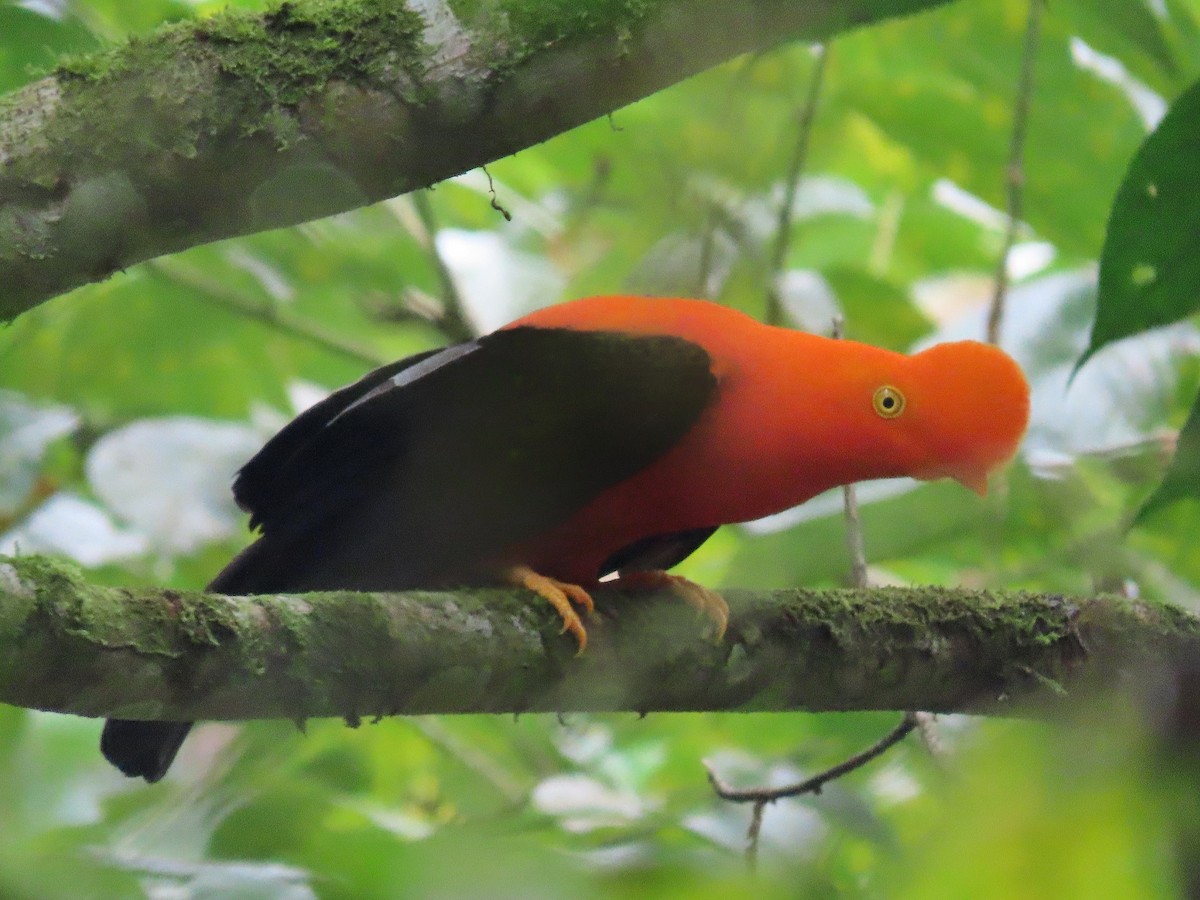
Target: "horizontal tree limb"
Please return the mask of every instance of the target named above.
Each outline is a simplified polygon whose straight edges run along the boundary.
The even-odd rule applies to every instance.
[[[480,0],[469,4],[431,0],[288,0],[261,14],[233,11],[170,25],[105,52],[66,61],[51,75],[0,99],[0,322],[79,284],[99,280],[140,261],[210,241],[310,220],[411,191],[539,143],[736,55],[798,38],[821,39],[847,28],[943,4],[946,0],[649,0],[630,2]]]
[[[714,644],[690,608],[670,594],[627,594],[611,588],[596,593],[601,617],[589,624],[589,648],[580,658],[546,602],[516,589],[366,594],[347,592],[238,598],[155,588],[128,589],[91,586],[71,567],[44,557],[0,558],[0,703],[81,715],[173,720],[382,716],[392,714],[549,711],[802,710],[806,711],[919,709],[937,712],[1045,712],[1070,706],[1084,686],[1134,689],[1154,676],[1195,669],[1200,655],[1200,619],[1178,608],[1110,596],[1090,598],[939,588],[726,592],[733,616],[724,641]]]

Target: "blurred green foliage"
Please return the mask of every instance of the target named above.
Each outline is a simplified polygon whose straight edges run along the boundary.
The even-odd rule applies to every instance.
[[[762,315],[772,287],[793,324],[823,330],[834,313],[846,314],[848,336],[898,348],[947,337],[979,336],[1003,235],[1004,178],[1027,3],[963,3],[847,35],[833,42],[782,272],[771,267],[785,176],[815,58],[797,45],[739,59],[488,168],[510,224],[491,208],[487,177],[473,172],[430,191],[431,223],[409,197],[283,231],[196,248],[45,303],[0,333],[0,549],[57,550],[85,561],[98,581],[200,587],[248,537],[223,487],[242,455],[307,402],[380,362],[441,343],[446,267],[473,328],[489,329],[534,306],[584,294],[626,290],[701,295]],[[1195,761],[1168,755],[1138,710],[1082,710],[1076,723],[945,720],[937,762],[914,740],[815,797],[780,802],[767,809],[756,879],[741,858],[750,811],[715,801],[702,774],[705,758],[738,785],[793,779],[845,758],[892,727],[892,715],[723,715],[456,717],[387,721],[352,731],[335,722],[201,727],[163,784],[127,783],[98,757],[99,723],[0,707],[0,897],[729,897],[1173,897],[1192,885]],[[1200,3],[1066,0],[1048,7],[1037,55],[1019,237],[1003,337],[1034,383],[1034,420],[1020,459],[985,503],[953,485],[876,484],[863,490],[866,542],[875,577],[1077,592],[1123,588],[1197,608],[1200,565],[1189,540],[1200,521],[1194,501],[1171,504],[1126,534],[1122,525],[1159,480],[1199,384],[1195,263],[1195,116],[1185,104],[1142,142],[1200,73]],[[226,5],[145,0],[0,0],[0,92],[49,71],[56,59]],[[842,582],[848,565],[837,496],[763,523],[721,530],[683,569],[705,583],[758,587]],[[1179,266],[1157,301],[1172,314],[1148,318],[1137,294],[1105,282],[1111,258]],[[1143,165],[1164,173],[1158,208],[1123,202]],[[1098,296],[1105,344],[1067,386],[1094,317]],[[1173,497],[1195,495],[1195,471]]]

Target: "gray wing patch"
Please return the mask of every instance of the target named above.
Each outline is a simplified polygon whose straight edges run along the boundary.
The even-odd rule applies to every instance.
[[[326,427],[334,425],[338,420],[358,407],[369,402],[379,395],[408,385],[442,368],[479,350],[479,344],[473,341],[448,347],[398,372],[378,385],[346,407],[330,420]]]

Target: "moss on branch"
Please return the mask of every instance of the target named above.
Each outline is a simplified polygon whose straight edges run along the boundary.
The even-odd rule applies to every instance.
[[[1181,609],[1115,597],[1088,598],[936,588],[726,593],[733,615],[725,641],[706,640],[690,608],[673,596],[598,592],[601,619],[591,623],[589,651],[579,659],[547,603],[512,589],[384,594],[333,593],[236,598],[194,592],[96,587],[67,565],[39,557],[0,559],[0,702],[81,715],[173,719],[291,718],[461,712],[577,711],[922,709],[932,711],[999,712],[1062,708],[1087,687],[1127,690],[1200,659],[1200,620]]]
[[[394,0],[283,0],[263,14],[232,10],[199,20],[176,23],[97,54],[63,60],[55,74],[0,98],[0,322],[79,284],[99,280],[143,260],[206,242],[318,218],[423,187],[547,139],[738,54],[801,37],[822,38],[845,28],[941,4],[946,0],[840,0],[821,4],[780,0],[463,0],[445,4],[404,4]]]

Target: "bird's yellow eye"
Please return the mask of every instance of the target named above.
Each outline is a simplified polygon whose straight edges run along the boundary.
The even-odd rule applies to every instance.
[[[877,414],[886,419],[897,418],[903,411],[906,404],[904,394],[896,388],[889,385],[878,387],[873,396],[873,407]]]

